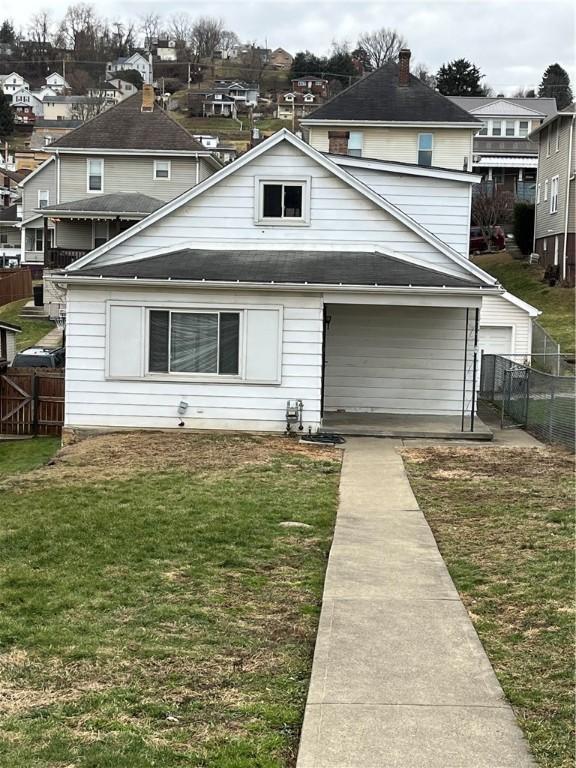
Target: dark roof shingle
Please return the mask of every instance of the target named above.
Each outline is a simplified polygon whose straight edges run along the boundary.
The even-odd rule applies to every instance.
[[[149,214],[161,207],[166,202],[141,193],[114,193],[105,195],[95,195],[91,197],[50,206],[47,210],[56,212],[117,213]]]
[[[69,133],[57,139],[51,146],[60,149],[130,149],[202,152],[207,151],[189,133],[156,104],[151,112],[141,112],[142,93],[140,92],[106,110]]]
[[[478,278],[460,278],[379,253],[368,252],[274,251],[221,251],[205,249],[183,249],[170,253],[123,263],[98,266],[88,266],[74,271],[73,275],[127,278],[160,279],[254,283],[383,286],[395,286],[473,288],[490,286]]]
[[[395,62],[390,61],[377,70],[367,75],[309,114],[306,120],[394,121],[403,122],[447,122],[474,123],[478,121],[443,95],[427,86],[417,77],[411,74],[409,86],[400,86],[398,80],[399,67]]]

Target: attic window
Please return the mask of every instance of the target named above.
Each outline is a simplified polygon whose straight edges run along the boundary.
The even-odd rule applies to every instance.
[[[309,179],[284,181],[280,180],[259,180],[258,191],[258,203],[256,223],[265,224],[290,225],[309,224]]]

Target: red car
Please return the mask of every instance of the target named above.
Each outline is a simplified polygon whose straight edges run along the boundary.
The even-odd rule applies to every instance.
[[[482,252],[488,250],[481,228],[475,226],[470,228],[469,253],[475,253]],[[491,242],[491,249],[498,250],[503,250],[505,247],[505,234],[503,230],[500,226],[493,227]]]

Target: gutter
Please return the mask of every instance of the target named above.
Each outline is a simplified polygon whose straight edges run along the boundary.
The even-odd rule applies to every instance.
[[[569,137],[568,170],[566,182],[565,216],[564,231],[562,265],[562,279],[566,280],[567,264],[567,249],[568,231],[569,213],[570,188],[572,165],[572,154],[574,127],[575,116],[572,116],[570,127]]]
[[[379,294],[398,293],[412,294],[416,292],[425,295],[436,295],[448,292],[452,295],[485,295],[487,291],[503,294],[504,290],[500,285],[468,288],[438,287],[395,286],[377,285],[329,284],[258,282],[225,281],[161,278],[130,278],[95,276],[78,276],[63,273],[59,275],[52,275],[55,282],[65,285],[115,285],[127,287],[183,287],[206,288],[263,289],[275,291],[333,292],[354,293],[363,292]]]
[[[351,118],[345,120],[337,119],[315,119],[311,117],[306,119],[301,120],[301,124],[307,127],[326,126],[341,126],[352,125],[355,127],[407,127],[432,128],[440,127],[443,128],[473,128],[477,130],[481,129],[481,122],[477,120],[466,122],[440,121],[433,122],[421,121],[398,121],[358,120]]]

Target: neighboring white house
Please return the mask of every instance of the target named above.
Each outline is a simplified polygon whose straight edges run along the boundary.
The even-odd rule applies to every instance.
[[[29,84],[22,76],[15,72],[13,72],[7,75],[0,75],[0,84],[5,95],[11,96],[21,89],[29,89]]]
[[[11,105],[17,114],[21,109],[28,109],[37,117],[42,117],[44,113],[44,109],[43,102],[39,94],[31,91],[26,87],[22,87],[12,94],[12,100]]]
[[[113,62],[108,62],[106,66],[106,71],[107,79],[109,79],[117,72],[128,70],[136,70],[142,77],[144,84],[152,84],[153,80],[153,69],[151,55],[145,56],[139,53],[135,53],[128,57],[120,57]]]
[[[475,337],[483,301],[508,303],[496,280],[469,261],[463,251],[463,235],[468,223],[460,220],[459,201],[468,197],[477,177],[468,173],[383,163],[379,170],[336,162],[283,129],[237,160],[79,260],[53,279],[67,287],[66,427],[72,429],[115,428],[170,428],[284,430],[286,401],[302,401],[302,426],[313,431],[347,415],[385,414],[451,417],[454,435],[471,429],[474,406]],[[453,218],[453,230],[444,222]]]
[[[67,89],[71,89],[69,84],[62,75],[56,72],[52,72],[49,76],[46,77],[45,82],[48,87],[52,88],[54,92],[61,94]]]

